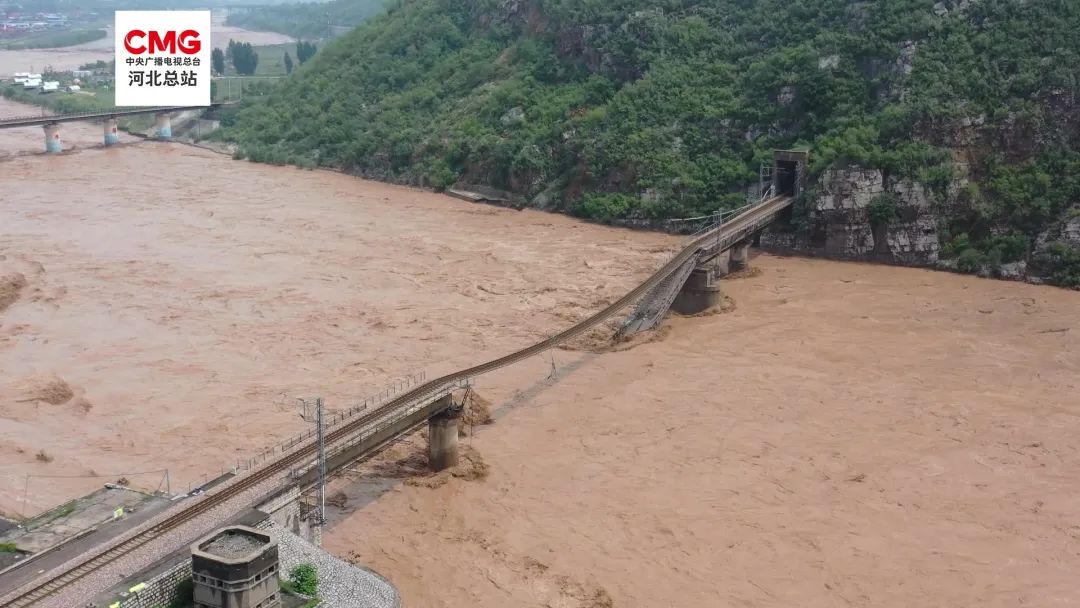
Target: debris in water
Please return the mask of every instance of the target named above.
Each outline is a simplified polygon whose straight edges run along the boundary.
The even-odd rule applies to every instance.
[[[26,396],[18,402],[43,401],[52,405],[60,405],[72,399],[75,394],[66,382],[54,374],[39,374],[28,377],[21,382],[19,387]]]

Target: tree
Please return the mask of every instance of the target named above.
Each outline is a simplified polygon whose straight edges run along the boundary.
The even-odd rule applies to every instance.
[[[287,74],[291,74],[294,66],[293,61],[289,53],[287,51],[284,56],[284,64]]]
[[[300,64],[304,64],[309,59],[314,56],[317,50],[317,46],[312,42],[299,41],[297,44],[297,58]]]
[[[238,74],[245,75],[254,75],[258,64],[258,54],[250,43],[230,43],[232,50],[232,62]]]
[[[212,70],[218,74],[225,74],[225,53],[219,48],[214,48],[212,52]]]

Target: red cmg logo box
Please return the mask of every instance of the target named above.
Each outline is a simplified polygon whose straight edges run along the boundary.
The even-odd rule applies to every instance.
[[[117,11],[115,20],[116,76],[116,106],[203,106],[211,104],[211,22],[210,11]]]

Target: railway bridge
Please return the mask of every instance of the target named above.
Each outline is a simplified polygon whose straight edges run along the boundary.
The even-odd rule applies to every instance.
[[[748,246],[764,228],[786,211],[805,186],[806,151],[777,151],[773,166],[763,173],[761,200],[738,210],[717,214],[708,226],[692,236],[670,260],[632,290],[593,315],[544,340],[498,358],[430,380],[416,379],[375,400],[329,418],[322,443],[313,432],[272,447],[238,465],[233,474],[214,487],[177,499],[172,508],[123,535],[99,545],[0,597],[0,605],[7,607],[56,606],[59,598],[89,598],[104,589],[95,587],[121,564],[127,569],[148,567],[162,554],[178,551],[220,524],[229,515],[260,506],[267,513],[282,511],[297,501],[303,490],[314,485],[325,472],[319,470],[320,450],[330,471],[371,455],[396,438],[425,423],[429,425],[429,464],[437,471],[456,463],[458,428],[463,406],[455,397],[477,377],[543,353],[582,334],[630,308],[620,333],[633,333],[656,325],[670,308],[694,312],[717,301],[717,281],[731,265],[746,265]]]
[[[36,126],[43,127],[45,134],[45,147],[47,153],[58,153],[63,151],[60,124],[77,121],[103,121],[104,143],[107,146],[119,143],[117,124],[117,118],[149,114],[155,115],[155,137],[168,140],[172,137],[171,119],[174,113],[189,110],[204,110],[208,106],[163,106],[159,107],[114,108],[99,110],[48,115],[40,115],[0,118],[0,129],[22,128]],[[213,103],[210,107],[218,107],[232,104],[226,103]]]

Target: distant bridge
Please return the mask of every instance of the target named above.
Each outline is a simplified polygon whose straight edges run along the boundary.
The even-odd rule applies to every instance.
[[[198,110],[213,107],[232,105],[232,103],[215,103],[210,106],[173,106],[151,107],[118,107],[109,109],[57,114],[0,118],[0,129],[33,126],[42,126],[55,123],[82,121],[90,121],[146,114],[169,113],[190,110]]]
[[[119,142],[116,121],[120,117],[152,114],[156,115],[156,136],[163,139],[171,139],[171,113],[192,110],[201,110],[232,105],[237,102],[220,102],[205,106],[120,107],[101,110],[44,115],[38,115],[0,118],[0,129],[20,128],[35,126],[44,126],[46,139],[46,152],[57,153],[63,150],[59,127],[59,123],[82,121],[104,121],[104,145],[112,145]]]

